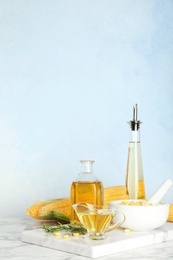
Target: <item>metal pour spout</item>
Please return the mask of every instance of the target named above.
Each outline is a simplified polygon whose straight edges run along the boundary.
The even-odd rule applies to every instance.
[[[133,121],[137,122],[138,106],[136,103],[133,107]]]
[[[127,123],[129,123],[132,130],[133,131],[138,131],[140,127],[140,125],[142,122],[138,120],[138,106],[136,103],[133,107],[133,120],[132,120],[129,122]]]

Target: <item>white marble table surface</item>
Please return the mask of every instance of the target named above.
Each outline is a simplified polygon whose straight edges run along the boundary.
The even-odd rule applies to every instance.
[[[59,259],[66,260],[83,260],[92,259],[86,257],[70,254],[65,252],[59,251],[25,243],[21,242],[21,232],[26,229],[31,229],[39,227],[39,222],[28,218],[26,219],[8,219],[0,219],[0,259],[2,260],[6,259],[19,260],[35,259],[42,260],[50,259],[49,260]],[[142,259],[173,259],[173,240],[162,243],[144,247],[119,253],[112,255],[96,258],[95,259],[103,260],[119,259],[123,260],[124,259],[131,259],[135,260]]]

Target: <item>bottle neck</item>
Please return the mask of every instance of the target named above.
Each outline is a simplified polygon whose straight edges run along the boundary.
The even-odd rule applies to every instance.
[[[133,130],[135,131],[131,130],[130,133],[130,140],[128,141],[133,142],[140,142],[140,130],[139,129],[137,130]]]
[[[92,174],[93,172],[93,165],[94,161],[90,160],[82,160],[80,161],[81,165],[81,173],[85,173]]]

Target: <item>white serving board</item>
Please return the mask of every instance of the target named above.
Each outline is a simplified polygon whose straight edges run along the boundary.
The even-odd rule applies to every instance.
[[[134,232],[126,233],[121,229],[117,229],[106,233],[107,237],[105,240],[96,241],[94,240],[85,239],[82,237],[71,237],[71,236],[67,239],[62,238],[58,238],[51,233],[47,233],[41,228],[33,230],[26,230],[22,232],[21,241],[53,249],[84,256],[94,258],[108,255],[132,249],[163,242],[173,239],[173,223],[166,222],[162,227],[152,231],[148,232]]]

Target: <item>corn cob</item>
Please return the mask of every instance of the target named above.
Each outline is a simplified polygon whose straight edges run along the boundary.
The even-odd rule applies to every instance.
[[[42,217],[49,215],[52,212],[59,212],[59,213],[64,215],[68,217],[70,217],[71,211],[70,198],[65,198],[67,199],[61,199],[61,200],[50,203],[40,208],[39,213],[38,211],[39,216],[43,216]]]
[[[29,208],[27,210],[26,215],[34,218],[40,220],[47,220],[55,218],[59,219],[63,219],[63,217],[68,217],[63,220],[70,218],[71,210],[70,198],[66,198],[64,199],[56,199],[49,201],[42,202],[35,204]],[[104,189],[104,205],[108,205],[109,202],[113,200],[123,199],[127,199],[128,197],[126,194],[126,190],[125,186],[112,186]]]
[[[41,218],[38,214],[41,207],[45,206],[45,205],[50,203],[51,202],[49,201],[50,202],[46,201],[44,202],[37,203],[28,208],[27,207],[26,214],[28,216],[30,216],[34,218],[39,220],[43,220],[47,218],[42,217]]]
[[[39,215],[39,210],[43,207],[51,203],[54,203],[58,201],[63,200],[59,198],[58,199],[54,199],[43,201],[36,201],[36,203],[30,207],[28,209],[27,207],[26,214],[28,216],[30,216],[36,219],[41,220],[45,220],[49,218],[47,218]]]
[[[173,204],[170,204],[169,209],[169,213],[167,221],[172,222],[173,222]]]
[[[128,195],[126,193],[126,187],[124,186],[113,186],[109,187],[106,187],[104,190],[104,206],[107,206],[108,205],[110,201],[117,200],[119,200],[128,199]]]

